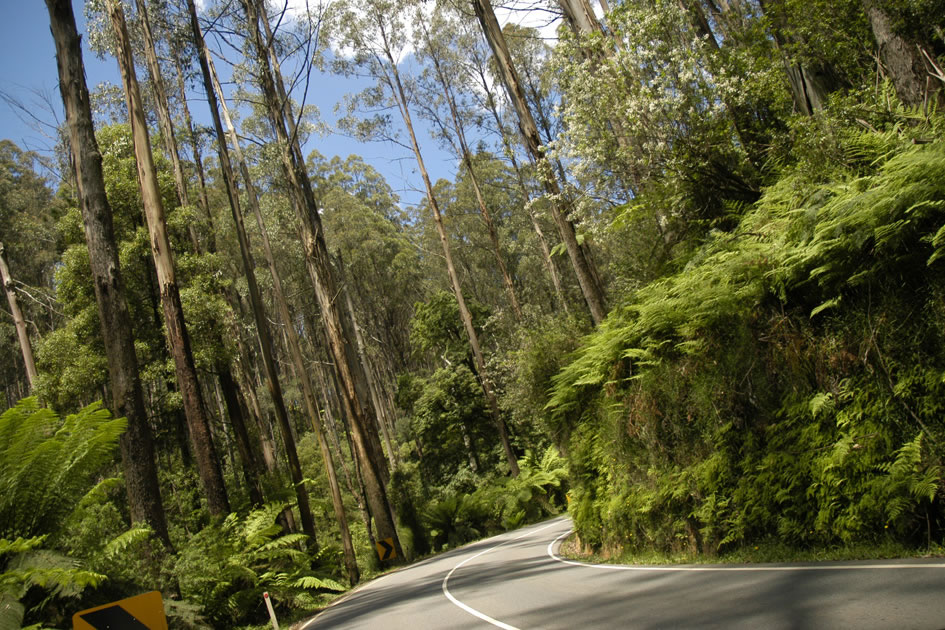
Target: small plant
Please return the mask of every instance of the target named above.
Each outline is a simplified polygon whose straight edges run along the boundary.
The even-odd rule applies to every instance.
[[[221,524],[208,526],[196,535],[179,554],[174,571],[179,578],[182,595],[202,605],[206,616],[213,625],[231,627],[236,624],[264,620],[266,612],[263,602],[263,592],[268,592],[275,605],[287,609],[315,608],[316,602],[314,595],[318,590],[345,591],[345,587],[330,576],[337,574],[337,567],[316,567],[322,556],[301,550],[307,538],[302,534],[284,534],[276,519],[286,506],[279,504],[269,504],[243,517],[231,513]]]
[[[475,495],[460,494],[449,496],[432,504],[423,515],[430,532],[434,549],[441,549],[445,547],[454,547],[473,540],[483,535],[484,531],[484,523],[488,514],[487,510]]]

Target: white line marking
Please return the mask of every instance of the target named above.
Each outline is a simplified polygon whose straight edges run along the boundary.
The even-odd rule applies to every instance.
[[[563,539],[571,534],[574,530],[572,529],[553,540],[547,547],[547,553],[552,559],[564,564],[583,567],[610,570],[662,572],[712,572],[761,572],[784,571],[826,571],[876,569],[945,569],[945,563],[903,564],[890,564],[803,566],[751,566],[729,567],[706,566],[692,567],[658,566],[642,566],[595,564],[567,560],[554,553],[553,547]]]
[[[540,532],[559,523],[554,522],[535,530],[530,530],[518,536],[506,540],[499,544],[482,551],[464,560],[451,569],[442,581],[442,590],[444,594],[452,603],[468,613],[490,624],[505,630],[520,630],[515,627],[495,619],[463,603],[450,593],[448,586],[448,582],[453,573],[458,569],[467,563],[504,545],[509,543],[539,532]]]

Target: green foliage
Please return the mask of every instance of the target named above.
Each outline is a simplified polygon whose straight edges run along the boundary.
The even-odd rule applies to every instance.
[[[319,556],[314,557],[301,549],[305,536],[301,534],[285,534],[275,519],[286,506],[279,504],[269,504],[242,517],[232,514],[218,524],[211,525],[195,535],[178,555],[174,567],[174,574],[178,577],[183,597],[199,603],[205,616],[215,625],[231,626],[252,621],[260,623],[267,615],[261,593],[269,592],[275,607],[286,610],[310,608],[315,604],[314,593],[319,590],[344,591],[345,587],[330,577],[338,567],[318,567]]]
[[[430,531],[434,549],[441,549],[445,547],[454,547],[476,539],[485,534],[484,526],[488,511],[485,505],[475,495],[459,494],[447,497],[430,505],[424,513],[424,519]]]
[[[567,444],[568,436],[564,428],[554,423],[549,413],[545,409],[548,391],[552,385],[552,379],[566,364],[568,357],[578,346],[580,339],[588,331],[572,318],[564,320],[550,316],[529,316],[517,331],[513,341],[498,362],[497,372],[505,385],[500,401],[503,410],[518,434],[524,433],[533,439],[527,443],[537,446],[543,438],[550,438],[559,448]],[[537,434],[534,438],[526,432]]]
[[[406,527],[410,534],[410,549],[412,557],[422,557],[430,552],[430,542],[417,507],[423,504],[426,497],[423,485],[420,480],[417,464],[407,462],[401,464],[392,472],[388,489],[388,496],[398,516],[400,523]]]
[[[0,597],[4,602],[4,615],[12,615],[22,620],[24,613],[43,616],[42,609],[55,600],[63,598],[76,599],[89,587],[96,587],[106,579],[105,575],[59,550],[66,524],[74,513],[99,490],[93,484],[105,466],[113,462],[118,439],[126,426],[126,419],[114,419],[98,402],[62,419],[48,408],[40,408],[35,398],[26,398],[0,416],[0,572]],[[131,533],[115,542],[111,554],[142,534]]]
[[[940,142],[915,145],[910,137],[941,133],[935,118],[929,124],[847,135],[846,152],[859,155],[853,174],[827,183],[808,179],[803,169],[785,175],[744,217],[734,235],[714,234],[681,272],[647,285],[588,337],[570,363],[555,377],[548,406],[554,427],[570,433],[571,511],[583,543],[612,552],[624,547],[713,552],[773,536],[797,546],[894,540],[927,544],[945,530],[941,465],[937,446],[945,436],[942,420],[942,291],[936,239],[945,202],[945,153]]]
[[[477,468],[486,462],[478,461],[487,455],[495,443],[495,437],[489,429],[490,425],[481,389],[475,377],[468,367],[461,364],[436,370],[424,383],[422,393],[415,403],[412,424],[413,437],[436,450],[419,462],[421,474],[428,483],[448,483],[453,472],[462,468],[471,458]]]
[[[518,460],[520,473],[517,477],[496,479],[491,484],[477,490],[476,495],[484,504],[491,507],[492,522],[500,525],[502,529],[513,529],[527,522],[533,522],[555,514],[561,509],[567,490],[568,473],[566,460],[560,455],[556,447],[548,446],[539,458],[533,451],[527,451],[525,457]]]
[[[493,477],[480,481],[477,488],[470,493],[446,491],[441,499],[432,501],[423,512],[423,519],[435,549],[457,546],[486,535],[519,527],[528,522],[533,522],[557,513],[566,495],[568,474],[566,462],[554,446],[549,446],[540,457],[530,451],[519,461],[520,473],[517,477]]]
[[[76,561],[61,554],[42,549],[46,536],[39,536],[26,539],[20,537],[14,540],[0,538],[0,628],[21,628],[28,607],[22,602],[31,588],[43,592],[45,601],[57,598],[76,598],[85,588],[99,586],[107,577],[103,575],[79,568]]]
[[[113,419],[100,403],[95,403],[62,420],[47,408],[41,408],[35,398],[26,398],[0,416],[0,537],[18,536],[31,537],[47,533],[55,533],[67,515],[72,512],[103,467],[113,461],[118,439],[128,425],[125,419]]]
[[[425,302],[416,304],[414,316],[411,321],[410,336],[411,343],[418,351],[431,353],[449,362],[470,361],[467,357],[470,352],[466,335],[459,313],[459,307],[453,294],[446,291],[437,291]],[[485,307],[474,300],[466,299],[471,314],[474,327],[480,330],[489,313]]]

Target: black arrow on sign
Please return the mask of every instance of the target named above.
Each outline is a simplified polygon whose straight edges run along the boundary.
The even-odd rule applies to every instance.
[[[390,559],[394,553],[394,548],[392,544],[387,542],[388,539],[377,541],[379,549],[380,560],[383,561]]]
[[[98,630],[150,630],[150,629],[118,604],[112,606],[83,614],[80,617],[88,623]]]

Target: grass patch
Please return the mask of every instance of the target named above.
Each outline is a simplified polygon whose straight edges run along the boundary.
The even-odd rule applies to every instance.
[[[945,557],[945,547],[935,542],[929,547],[917,548],[909,547],[893,541],[869,545],[861,544],[846,546],[816,547],[805,549],[796,548],[779,541],[762,542],[757,545],[740,548],[716,555],[696,554],[688,551],[669,553],[654,550],[640,551],[625,551],[619,554],[583,553],[575,543],[572,535],[562,542],[559,552],[561,557],[580,562],[600,564],[648,565],[721,564],[781,563],[867,560],[902,558],[920,558]]]

